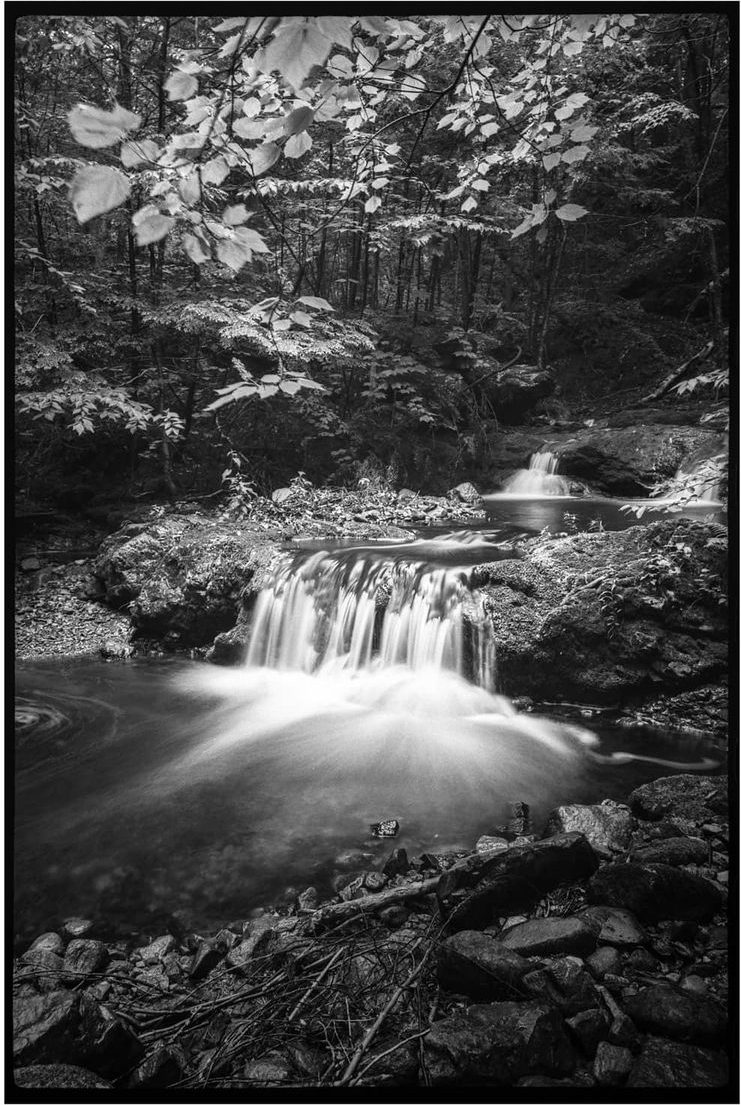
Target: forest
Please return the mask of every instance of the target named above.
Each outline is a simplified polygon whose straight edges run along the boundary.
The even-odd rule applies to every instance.
[[[694,1100],[738,1101],[734,958],[728,955],[728,898],[738,874],[730,837],[738,810],[737,674],[727,663],[738,595],[729,581],[728,528],[739,492],[730,364],[737,351],[737,116],[738,6],[711,3],[641,11],[460,14],[280,15],[113,14],[6,6],[13,53],[15,734],[12,809],[12,1046],[6,1050],[6,1101],[27,1100],[29,1089],[110,1090],[132,1102],[149,1093],[395,1092],[413,1098],[540,1089],[542,1097],[694,1090]]]

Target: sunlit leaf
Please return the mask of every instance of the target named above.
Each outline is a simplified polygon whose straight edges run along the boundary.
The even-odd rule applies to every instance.
[[[155,163],[161,150],[156,143],[148,138],[143,140],[126,142],[121,146],[120,155],[122,163],[125,167],[129,168],[142,163]]]
[[[130,184],[128,178],[118,170],[102,166],[90,166],[81,169],[76,173],[70,185],[70,198],[75,215],[80,223],[84,223],[97,216],[113,210],[125,201],[130,193]]]
[[[312,323],[312,319],[311,316],[304,312],[297,310],[291,313],[290,319],[297,324],[304,327],[311,327]]]
[[[281,151],[279,145],[269,142],[249,151],[250,168],[253,176],[258,176],[265,172],[279,159]]]
[[[138,128],[142,121],[141,116],[118,105],[111,111],[102,110],[89,105],[79,103],[68,113],[68,123],[74,139],[83,146],[96,149],[108,147],[125,138],[128,132]]]
[[[318,310],[325,310],[333,312],[335,310],[328,301],[322,297],[308,296],[302,296],[296,301]]]
[[[580,205],[574,204],[567,204],[555,210],[555,215],[563,221],[575,221],[588,214],[588,210]]]
[[[186,73],[181,70],[175,70],[168,78],[164,85],[164,88],[168,95],[169,101],[175,101],[186,100],[195,95],[198,89],[198,82],[196,77],[192,74]]]
[[[307,132],[303,132],[291,136],[286,143],[284,149],[284,155],[288,158],[297,158],[301,156],[311,148],[313,144],[313,140]]]
[[[204,239],[194,234],[187,233],[183,235],[182,241],[183,249],[191,260],[195,263],[200,265],[211,257],[210,249]]]
[[[228,226],[236,226],[242,224],[250,217],[244,204],[237,204],[228,206],[224,209],[223,216],[223,222]]]
[[[382,201],[380,197],[375,195],[367,199],[365,203],[364,208],[367,213],[372,213],[379,209],[382,205]]]
[[[332,46],[332,40],[324,35],[318,28],[315,21],[308,22],[302,19],[290,18],[280,23],[272,41],[257,54],[256,63],[267,72],[277,71],[280,78],[298,91],[314,67],[325,63]]]
[[[146,207],[137,212],[132,218],[132,222],[138,246],[144,246],[160,240],[166,236],[174,225],[175,219],[160,213],[156,208]]]

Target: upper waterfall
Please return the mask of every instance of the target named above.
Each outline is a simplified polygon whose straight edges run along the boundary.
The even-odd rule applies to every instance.
[[[544,449],[536,452],[530,458],[528,469],[520,469],[504,482],[503,491],[512,495],[525,496],[569,495],[569,481],[557,475],[558,456]]]

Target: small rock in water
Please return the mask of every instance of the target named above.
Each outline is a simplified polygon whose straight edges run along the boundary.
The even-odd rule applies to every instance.
[[[20,565],[21,571],[28,572],[39,570],[41,566],[39,559],[35,557],[26,557],[21,560]]]
[[[63,935],[69,939],[77,939],[85,936],[90,933],[94,926],[94,922],[86,918],[74,917],[70,917],[64,920],[62,931]]]
[[[394,849],[382,868],[382,873],[388,877],[393,877],[397,875],[405,875],[409,870],[409,862],[406,850],[403,848]]]
[[[377,837],[395,837],[398,833],[400,829],[400,824],[398,820],[394,819],[388,819],[370,825],[369,828],[372,836]]]
[[[491,836],[483,835],[477,841],[475,847],[476,853],[487,855],[508,848],[508,843],[503,837],[495,836]]]

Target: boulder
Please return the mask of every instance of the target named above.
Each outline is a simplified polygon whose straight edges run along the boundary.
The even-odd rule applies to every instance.
[[[172,1086],[181,1080],[185,1063],[185,1057],[178,1048],[162,1044],[158,1044],[142,1061],[131,1076],[127,1086],[132,1089],[158,1089]]]
[[[598,1045],[593,1066],[594,1076],[598,1085],[606,1087],[616,1087],[625,1083],[632,1068],[634,1060],[630,1050],[602,1040]]]
[[[441,899],[469,878],[475,887],[452,911],[448,919],[448,932],[484,927],[500,914],[530,907],[544,895],[561,884],[573,882],[586,878],[598,868],[598,860],[586,839],[578,832],[560,835],[484,857],[476,856],[455,865],[442,876],[438,893]]]
[[[55,1064],[40,1064],[17,1068],[12,1075],[15,1086],[23,1089],[96,1090],[113,1088],[112,1083],[82,1067],[70,1064],[57,1063]]]
[[[374,1063],[367,1077],[374,1087],[418,1087],[419,1049],[415,1042],[401,1046],[393,1046],[399,1042],[395,1040],[388,1040],[368,1052],[367,1060]]]
[[[168,954],[176,948],[176,941],[172,935],[167,934],[153,940],[151,943],[137,950],[140,959],[147,965],[155,965],[165,958]]]
[[[648,1032],[684,1042],[713,1045],[721,1045],[725,1042],[727,1029],[727,1014],[723,1007],[713,999],[662,981],[645,987],[626,999],[625,1010],[638,1027]]]
[[[76,1049],[84,1065],[103,1077],[114,1080],[133,1069],[143,1056],[144,1048],[129,1026],[116,1016],[107,1006],[96,1001],[92,995],[85,993],[80,1000],[80,1035]]]
[[[584,957],[594,951],[597,945],[597,940],[592,930],[576,917],[548,917],[531,920],[507,929],[501,936],[501,943],[507,948],[523,956],[538,955],[552,955],[563,953]]]
[[[546,1002],[559,1008],[565,1017],[572,1016],[581,1011],[599,1006],[600,996],[594,982],[579,958],[566,956],[562,959],[554,959],[544,962],[540,968],[529,973],[523,980],[523,986],[533,999],[542,1002]]]
[[[464,482],[457,485],[448,491],[447,497],[455,501],[475,506],[480,506],[482,502],[481,494],[473,484],[469,482]]]
[[[603,946],[598,948],[593,954],[586,959],[586,965],[592,975],[596,978],[601,980],[605,975],[610,974],[614,975],[618,973],[620,967],[621,957],[616,948]]]
[[[553,392],[555,385],[555,378],[549,370],[540,369],[536,366],[521,364],[499,371],[488,389],[490,397],[493,402],[497,419],[501,423],[510,425],[522,422],[534,409],[539,400],[548,396]]]
[[[627,909],[647,924],[663,920],[701,920],[711,918],[723,904],[720,891],[708,880],[664,864],[645,865],[616,863],[604,867],[589,881],[586,895],[591,903]]]
[[[610,1027],[610,1020],[604,1010],[595,1007],[581,1011],[568,1018],[566,1022],[581,1050],[590,1058],[594,1057],[599,1043],[607,1039]]]
[[[425,1039],[425,1060],[430,1086],[511,1086],[519,1078],[535,1074],[558,1076],[570,1074],[575,1064],[575,1056],[558,1011],[536,1003],[505,1002],[486,1005],[472,1005],[434,1024]]]
[[[650,1036],[645,1040],[641,1053],[632,1070],[626,1085],[631,1088],[656,1088],[660,1090],[685,1090],[701,1088],[722,1088],[728,1085],[728,1061],[724,1053]]]
[[[42,950],[52,952],[58,955],[64,955],[64,942],[61,936],[55,932],[48,932],[42,934],[34,940],[26,952],[21,958],[25,962],[30,961],[26,958],[29,953],[33,953]]]
[[[628,802],[635,815],[640,818],[653,821],[670,816],[677,816],[701,822],[711,821],[718,816],[728,816],[728,776],[708,776],[685,774],[679,774],[656,779],[633,790],[629,796]]]
[[[75,980],[94,974],[103,972],[108,962],[108,950],[105,944],[101,941],[89,939],[73,939],[68,945],[64,957],[64,969],[70,979]]]
[[[646,942],[647,937],[645,932],[632,913],[627,910],[613,908],[605,906],[594,906],[581,911],[578,915],[582,922],[595,930],[599,943],[610,945],[620,948],[630,948],[638,946]]]
[[[438,950],[438,980],[444,989],[478,998],[488,998],[492,1000],[507,1000],[522,994],[521,979],[532,967],[523,957],[508,949],[499,941],[486,933],[474,931],[460,931],[442,942]]]
[[[278,1051],[270,1051],[263,1058],[246,1064],[239,1080],[240,1084],[247,1083],[248,1088],[275,1086],[289,1084],[294,1080],[294,1074],[290,1060],[284,1055]]]
[[[69,917],[64,922],[62,929],[62,934],[66,940],[78,939],[90,935],[94,928],[94,922],[86,918],[76,917]]]
[[[483,855],[488,855],[508,847],[508,841],[502,837],[496,836],[482,835],[477,841],[475,847],[476,852]]]
[[[197,949],[189,974],[191,981],[197,982],[203,980],[223,959],[225,953],[224,949],[211,940],[204,940]]]
[[[690,864],[701,865],[709,861],[709,849],[707,844],[703,839],[683,836],[659,841],[645,847],[635,850],[632,855],[633,860],[642,863],[660,863],[672,866],[678,866]]]
[[[589,841],[592,846],[621,852],[630,846],[635,820],[627,807],[606,799],[600,805],[571,805],[561,806],[552,811],[548,818],[545,836],[566,832],[581,832]]]
[[[29,990],[24,990],[14,995],[13,1010],[13,1060],[21,1066],[33,1063],[53,1063],[69,1056],[79,1020],[79,996],[58,990],[47,994],[38,994]]]
[[[39,991],[48,992],[58,989],[62,985],[63,971],[63,958],[50,949],[42,947],[34,950],[32,946],[21,958],[22,966],[16,976],[18,980],[31,980]]]

